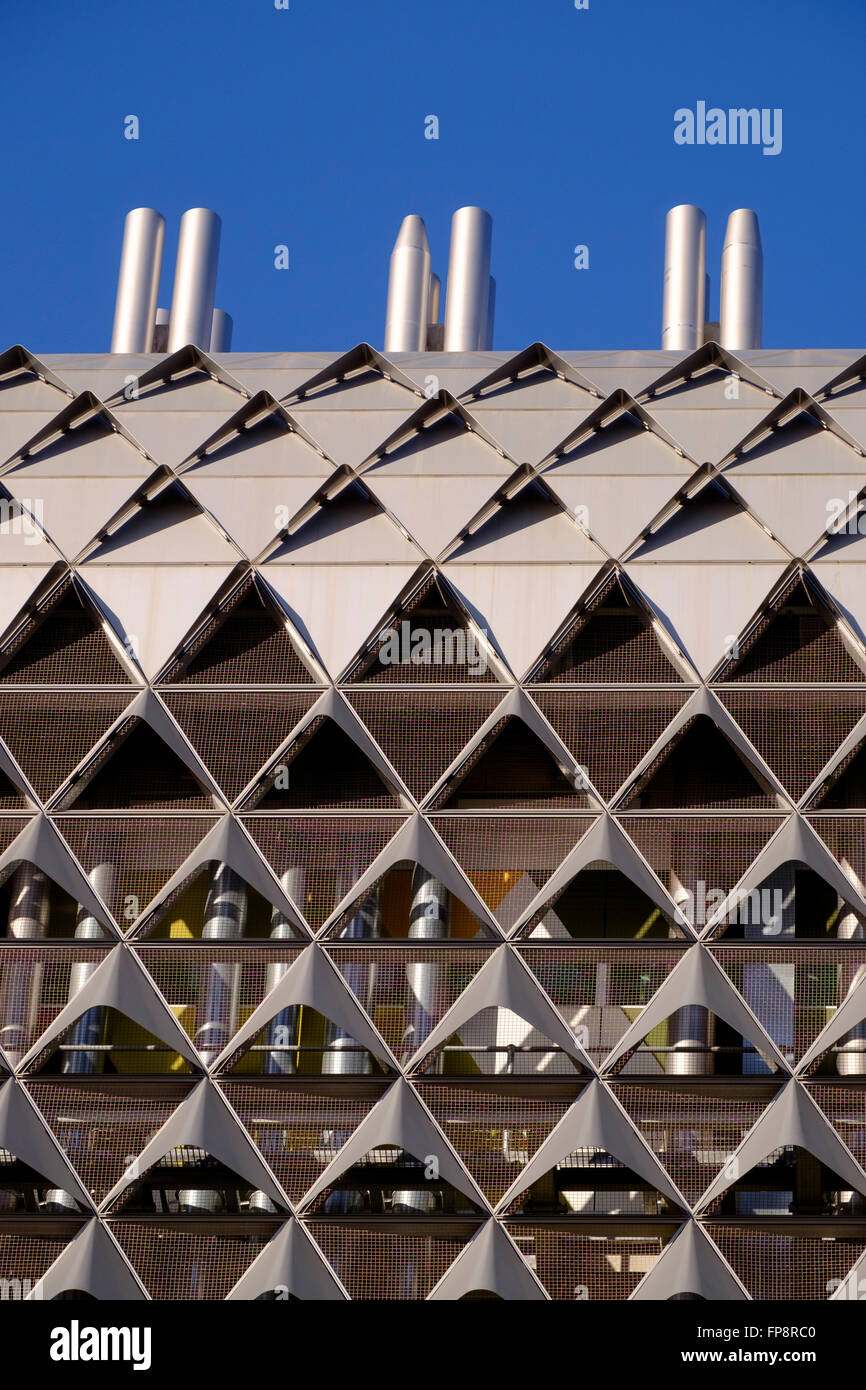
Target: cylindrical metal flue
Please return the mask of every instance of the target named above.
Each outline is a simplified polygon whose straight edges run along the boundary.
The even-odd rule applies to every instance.
[[[372,1070],[369,1054],[357,1050],[358,1044],[350,1035],[333,1023],[329,1023],[326,1036],[326,1050],[322,1062],[322,1075],[366,1074]],[[342,938],[346,941],[375,939],[381,936],[381,892],[377,886],[370,894],[351,920]],[[345,967],[344,972],[348,984],[364,1008],[369,1004],[375,980],[375,964],[363,960]]]
[[[237,1007],[238,969],[236,964],[215,961],[206,967],[200,986],[195,1045],[206,1065],[210,1066],[227,1044],[233,1032]],[[247,900],[245,884],[227,864],[215,864],[212,870],[205,909],[202,940],[218,942],[236,939],[243,936],[246,920]]]
[[[431,272],[430,282],[428,312],[428,325],[438,325],[439,321],[441,304],[441,280],[439,276]]]
[[[836,1061],[836,1069],[840,1076],[866,1076],[866,1020],[856,1025],[839,1045]],[[852,959],[851,964],[839,965],[838,996],[840,1005],[853,989],[866,975],[866,967]],[[847,912],[840,918],[837,930],[837,937],[848,940],[865,938],[863,925],[854,912]]]
[[[299,1011],[296,1005],[280,1011],[268,1025],[267,1042],[276,1049],[280,1049],[297,1043],[298,1019]],[[297,1069],[297,1054],[290,1051],[276,1050],[264,1054],[263,1071],[268,1075],[293,1075]],[[296,902],[303,900],[305,872],[301,866],[286,872],[281,879],[283,890]],[[271,940],[286,940],[294,938],[294,932],[289,922],[278,909],[274,908],[271,916]],[[268,966],[266,978],[266,996],[273,990],[289,969],[288,962],[276,961]]]
[[[708,1010],[701,1005],[689,1005],[676,1010],[670,1021],[671,1046],[676,1050],[668,1055],[667,1073],[671,1075],[685,1076],[706,1075],[713,1071],[712,1055],[709,1051],[711,1022]],[[690,1050],[695,1048],[708,1050]]]
[[[32,1041],[38,1017],[42,977],[42,965],[28,963],[10,952],[3,974],[3,987],[0,996],[0,1044],[11,1063],[16,1066],[22,1059]],[[50,881],[42,871],[30,864],[22,863],[13,875],[8,920],[8,937],[12,939],[37,939],[46,937],[49,924],[50,908]]]
[[[150,353],[162,261],[165,221],[161,214],[151,208],[138,208],[129,212],[125,221],[111,347],[111,353]]]
[[[221,309],[215,308],[213,312],[210,345],[210,353],[228,353],[231,349],[231,345],[233,326],[233,321],[230,315]]]
[[[731,213],[728,219],[722,254],[720,301],[720,337],[722,346],[733,351],[761,348],[762,330],[763,256],[757,214],[749,209],[738,209]]]
[[[495,315],[496,293],[496,280],[491,276],[489,280],[489,288],[488,305],[485,335],[483,346],[485,350],[492,350],[493,342]]]
[[[69,1043],[82,1050],[68,1052],[63,1056],[62,1074],[93,1074],[103,1070],[105,1054],[101,1051],[84,1051],[87,1042],[97,1046],[102,1043],[105,1029],[106,1009],[99,1007],[87,1011],[75,1025],[69,1037]],[[95,866],[89,876],[91,884],[104,901],[109,898],[113,887],[115,864],[107,859]],[[76,940],[104,940],[104,933],[100,923],[86,908],[80,908],[75,933]],[[71,969],[68,999],[73,999],[98,967],[98,962],[78,962]]]
[[[449,262],[446,291],[444,351],[475,351],[483,348],[488,326],[492,224],[491,216],[479,207],[464,207],[455,212],[452,219]]]
[[[168,309],[159,307],[156,311],[153,329],[152,352],[163,354],[168,351],[168,340],[170,313]]]
[[[191,343],[206,351],[210,348],[221,225],[221,220],[215,212],[200,207],[186,211],[181,221],[168,338],[168,351],[173,352]]]
[[[662,329],[661,346],[667,350],[693,350],[702,344],[705,319],[706,273],[706,217],[700,209],[692,205],[679,205],[668,212],[666,219]]]
[[[448,937],[450,916],[450,891],[421,865],[416,865],[413,875],[409,933],[411,941],[442,941]],[[435,963],[415,963],[407,966],[407,977],[411,992],[404,1036],[404,1060],[416,1051],[432,1028],[436,1013],[436,996],[439,984],[440,966]],[[393,1192],[392,1210],[406,1214],[430,1214],[435,1208],[435,1192],[420,1187]]]
[[[424,351],[429,313],[431,270],[431,256],[424,223],[421,217],[413,214],[404,218],[390,258],[384,349],[386,353]]]

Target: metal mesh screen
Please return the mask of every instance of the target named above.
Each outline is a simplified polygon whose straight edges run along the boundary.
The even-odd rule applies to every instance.
[[[213,801],[179,757],[147,723],[134,717],[120,727],[94,760],[83,776],[69,788],[59,804],[63,810],[74,806],[77,810],[142,809],[156,810],[213,809]]]
[[[659,818],[633,812],[618,816],[619,822],[669,892],[673,892],[685,916],[696,925],[703,926],[711,914],[711,894],[720,892],[726,895],[735,885],[781,823],[781,818],[759,816],[722,818],[717,816],[682,816]]]
[[[96,1201],[101,1202],[190,1091],[190,1082],[139,1082],[133,1086],[114,1079],[88,1078],[71,1084],[58,1081],[30,1080],[27,1088],[73,1166]]]
[[[257,1085],[225,1079],[220,1085],[223,1092],[291,1200],[297,1203],[312,1186],[375,1104],[376,1096],[360,1096],[349,1090],[335,1093],[325,1082],[317,1088],[292,1089],[283,1081]]]
[[[43,799],[56,790],[120,715],[130,702],[130,693],[116,694],[101,691],[46,693],[40,691],[24,694],[0,693],[0,734],[36,791]]]
[[[277,1223],[259,1221],[251,1224],[244,1230],[228,1227],[221,1229],[210,1222],[207,1230],[182,1229],[178,1224],[148,1224],[116,1219],[111,1224],[112,1231],[152,1298],[159,1300],[220,1300],[225,1298],[276,1231]]]
[[[419,592],[390,620],[377,636],[370,651],[349,674],[347,683],[458,684],[494,683],[497,677],[486,663],[483,646],[465,618],[435,575],[431,576]]]
[[[534,700],[579,764],[586,767],[590,780],[604,798],[609,800],[643,758],[689,697],[689,691],[631,691],[613,690],[600,692],[578,691],[568,693],[539,689],[532,692]]]
[[[311,685],[312,677],[297,652],[279,615],[266,604],[251,580],[241,585],[195,637],[183,654],[167,668],[162,677],[162,684],[231,685]]]
[[[319,928],[404,822],[404,817],[318,817],[249,815],[243,817],[244,823],[279,878],[291,870],[303,885],[291,895],[312,927]]]
[[[424,1299],[458,1256],[468,1238],[434,1232],[375,1231],[356,1226],[310,1222],[310,1231],[352,1299],[385,1299],[408,1300]]]
[[[468,743],[492,712],[505,693],[501,690],[476,689],[469,691],[411,691],[407,690],[363,691],[347,689],[347,698],[414,796],[419,799],[425,795]]]
[[[706,1229],[753,1298],[761,1300],[825,1300],[834,1291],[866,1248],[866,1242],[847,1238],[781,1234],[765,1231],[740,1231],[732,1224],[709,1224]]]
[[[495,1204],[519,1175],[570,1106],[572,1097],[537,1096],[531,1091],[520,1094],[501,1095],[473,1086],[419,1082],[417,1089],[484,1193]]]
[[[550,876],[594,821],[588,817],[501,817],[477,815],[442,814],[430,818],[432,823],[483,900],[504,928],[511,928]]]
[[[614,575],[585,611],[578,615],[531,678],[532,683],[679,683],[680,675],[665,654],[646,614],[637,604],[618,578]]]
[[[0,655],[0,682],[51,685],[107,685],[129,684],[129,679],[102,630],[96,617],[84,604],[71,581],[63,585],[45,605],[38,609],[15,635]]]
[[[756,773],[708,716],[701,715],[689,721],[658,754],[622,802],[622,809],[641,809],[679,808],[762,809],[776,807],[776,797],[758,779]]]
[[[506,1226],[524,1258],[553,1299],[558,1301],[621,1300],[628,1298],[659,1257],[669,1235],[635,1239],[626,1233],[584,1235],[570,1230],[510,1220]]]
[[[794,799],[798,801],[866,710],[866,698],[863,694],[833,691],[763,691],[757,694],[739,690],[719,690],[719,698]]]
[[[456,769],[432,804],[433,809],[536,808],[550,809],[565,808],[576,810],[591,808],[590,800],[577,779],[570,780],[540,739],[523,721],[515,717],[507,717],[499,722],[484,738],[460,767]]]
[[[720,682],[786,683],[791,682],[814,683],[863,682],[866,677],[843,643],[838,631],[802,580],[795,578],[742,646],[739,656],[728,662],[716,678]]]
[[[279,762],[270,768],[243,803],[244,809],[275,810],[321,809],[392,809],[400,805],[398,797],[386,784],[364,751],[331,718],[321,717],[311,721],[290,748],[286,749]]]
[[[161,691],[162,698],[220,787],[233,800],[263,767],[317,698],[316,693],[289,692],[269,693],[242,691],[223,692],[166,690]]]

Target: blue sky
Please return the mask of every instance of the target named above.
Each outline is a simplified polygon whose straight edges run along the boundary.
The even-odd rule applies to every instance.
[[[234,350],[343,349],[363,339],[382,346],[388,257],[403,214],[418,211],[427,223],[435,270],[445,276],[450,215],[461,204],[479,203],[494,215],[493,270],[498,282],[495,347],[516,349],[539,337],[557,349],[659,346],[664,214],[676,202],[696,202],[707,211],[713,318],[717,316],[719,258],[727,213],[740,205],[758,210],[765,252],[765,347],[863,346],[865,187],[861,156],[866,7],[861,0],[593,0],[579,12],[569,0],[297,0],[279,11],[272,0],[151,0],[129,7],[113,0],[17,5],[5,0],[0,61],[3,215],[0,221],[0,339],[46,353],[108,349],[124,213],[134,206],[156,206],[168,221],[161,304],[169,304],[179,217],[188,206],[212,206],[224,219],[217,302],[235,317]],[[677,146],[673,112],[700,100],[711,106],[783,109],[783,148],[776,157],[751,146]],[[589,246],[589,270],[574,270],[574,245]],[[124,117],[139,116],[140,140],[124,140]],[[277,244],[289,246],[291,269],[273,268]],[[440,139],[424,139],[424,120],[438,115]]]

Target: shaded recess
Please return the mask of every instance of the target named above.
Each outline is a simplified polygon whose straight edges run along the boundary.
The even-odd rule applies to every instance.
[[[51,593],[33,610],[0,654],[0,682],[41,685],[129,685],[129,677],[108,640],[99,617],[70,578]]]
[[[740,646],[739,655],[730,659],[715,675],[714,683],[737,682],[795,682],[828,684],[846,682],[863,683],[866,676],[847,648],[833,619],[826,606],[803,576],[795,575]]]
[[[545,658],[533,669],[528,678],[528,684],[561,683],[680,683],[682,677],[662,648],[648,612],[638,601],[635,593],[621,575],[615,573],[585,608],[574,615]]]
[[[591,804],[586,792],[571,781],[535,732],[517,717],[509,716],[495,726],[454,773],[432,803],[435,810],[475,810],[528,807],[550,809],[562,807],[577,810],[590,808]]]
[[[260,588],[251,576],[238,586],[184,645],[183,651],[161,675],[160,685],[308,685],[313,683],[313,678],[290,638],[285,622],[272,603],[266,601]]]

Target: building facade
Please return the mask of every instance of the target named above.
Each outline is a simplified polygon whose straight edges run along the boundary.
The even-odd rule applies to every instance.
[[[538,342],[522,351],[209,354],[192,346],[157,354],[37,358],[15,346],[0,358],[0,1289],[4,1297],[241,1298],[816,1299],[856,1297],[866,1270],[866,518],[866,360],[853,352],[729,351],[710,341],[692,351],[555,353]]]

